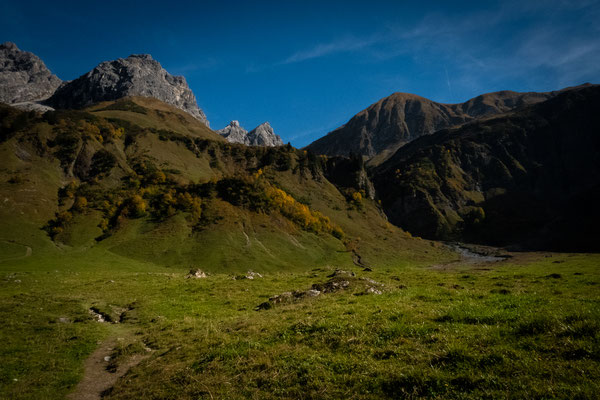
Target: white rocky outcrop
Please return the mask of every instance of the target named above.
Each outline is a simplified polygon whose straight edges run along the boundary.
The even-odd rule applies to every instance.
[[[248,131],[241,127],[237,120],[232,120],[229,125],[222,129],[215,131],[219,134],[225,138],[232,143],[236,143],[249,144],[247,141],[247,137]]]
[[[264,146],[270,146],[270,147],[283,145],[283,141],[279,136],[275,134],[273,129],[268,121],[256,127],[255,129],[248,133],[248,137],[251,145]]]
[[[34,102],[46,99],[53,94],[57,87],[61,84],[61,80],[50,72],[42,60],[32,53],[20,50],[14,43],[8,42],[0,44],[0,102],[15,105],[21,105],[35,107]]]
[[[273,129],[267,121],[249,132],[242,128],[237,120],[232,120],[228,126],[216,132],[226,138],[230,142],[243,144],[251,146],[267,146],[269,147],[280,146],[284,144],[280,136],[275,134]]]

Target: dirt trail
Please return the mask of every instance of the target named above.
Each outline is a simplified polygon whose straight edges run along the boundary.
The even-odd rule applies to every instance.
[[[370,266],[365,263],[360,255],[357,251],[353,249],[351,252],[352,254],[352,260],[355,265],[362,268],[370,268]]]
[[[118,379],[122,377],[132,368],[149,356],[137,353],[119,363],[116,371],[112,372],[106,369],[110,363],[113,350],[117,344],[117,339],[114,337],[104,341],[87,359],[84,364],[84,375],[74,392],[68,395],[66,399],[73,400],[99,400],[114,386]]]
[[[12,244],[14,244],[25,247],[26,248],[25,253],[23,256],[19,256],[6,258],[4,259],[0,259],[0,262],[9,261],[13,261],[23,259],[31,256],[33,252],[31,247],[11,240],[1,240],[1,242]]]

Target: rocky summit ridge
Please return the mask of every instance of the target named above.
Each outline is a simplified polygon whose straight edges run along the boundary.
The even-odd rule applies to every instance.
[[[127,96],[135,96],[152,97],[174,106],[190,114],[209,127],[209,123],[203,111],[198,107],[195,96],[188,86],[184,77],[171,75],[162,67],[160,63],[147,54],[141,54],[115,60],[103,62],[89,72],[74,80],[61,85],[52,96],[48,99],[47,104],[56,108],[82,108],[103,101],[115,100]]]
[[[9,104],[16,104],[44,100],[53,94],[57,87],[61,84],[61,80],[56,76],[52,74],[41,59],[32,53],[20,50],[17,45],[11,42],[0,43],[0,101]]]
[[[13,43],[7,42],[0,45],[0,101],[21,108],[43,111],[54,109],[74,109],[88,107],[100,102],[117,100],[125,97],[136,96],[154,98],[183,110],[209,127],[209,122],[205,114],[198,106],[194,95],[184,77],[171,75],[150,54],[133,54],[126,58],[103,62],[90,71],[74,80],[63,82],[51,73],[40,58],[29,52],[22,51]],[[241,127],[238,121],[232,121],[228,126],[216,132],[231,142],[255,146],[281,146],[283,142],[267,121],[249,132]]]
[[[438,103],[414,94],[404,93],[395,93],[376,102],[350,119],[347,123],[307,146],[308,149],[318,154],[347,156],[351,154],[359,154],[370,159],[376,157],[384,159],[391,155],[400,147],[419,137],[431,134],[439,130],[464,124],[479,118],[501,114],[515,109],[547,100],[555,96],[559,92],[537,93],[533,92],[523,93],[508,91],[501,91],[481,95],[460,104],[448,104]]]
[[[284,144],[279,135],[275,134],[273,129],[270,124],[266,122],[258,126],[253,130],[249,132],[242,127],[237,120],[232,120],[228,126],[216,132],[232,143],[238,143],[253,146],[262,146],[271,147],[280,146]]]

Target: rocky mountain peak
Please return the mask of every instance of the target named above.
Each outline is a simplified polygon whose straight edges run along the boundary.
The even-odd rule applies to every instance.
[[[273,129],[268,122],[263,123],[250,132],[246,131],[239,123],[237,120],[233,120],[226,128],[215,131],[224,137],[230,142],[243,144],[253,146],[278,146],[283,145],[283,142],[279,136],[275,134]]]
[[[16,44],[12,42],[5,42],[1,44],[0,45],[0,50],[8,49],[9,50],[19,50]]]
[[[251,145],[266,146],[280,146],[284,144],[279,135],[275,134],[273,129],[269,123],[270,122],[265,122],[257,127],[247,134]]]
[[[103,62],[89,72],[74,80],[63,84],[48,101],[49,105],[58,108],[78,108],[85,107],[98,102],[114,100],[128,96],[135,96],[152,97],[179,108],[193,116],[209,127],[209,122],[203,112],[197,105],[195,96],[189,88],[184,77],[171,75],[155,60],[149,54],[135,54],[125,58]]]
[[[248,144],[247,141],[247,136],[248,132],[244,128],[240,126],[239,122],[236,120],[232,120],[229,125],[222,129],[215,131],[219,134],[228,140],[229,142],[236,143]]]
[[[48,98],[56,89],[61,84],[61,80],[50,72],[41,59],[32,53],[20,50],[15,43],[10,42],[0,43],[0,102],[4,102],[10,104],[39,101]]]

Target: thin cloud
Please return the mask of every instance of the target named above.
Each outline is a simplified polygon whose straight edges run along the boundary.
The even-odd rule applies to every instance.
[[[456,96],[469,96],[477,90],[495,90],[509,79],[522,82],[523,88],[556,87],[597,79],[600,65],[600,43],[597,38],[600,27],[596,22],[600,16],[600,8],[597,1],[585,0],[549,0],[543,4],[512,0],[491,9],[452,16],[433,12],[412,25],[394,26],[385,26],[380,30],[364,37],[347,37],[317,44],[310,48],[298,51],[268,67],[304,62],[342,53],[361,52],[361,63],[383,63],[396,58],[402,58],[416,65],[435,65],[441,62],[447,66],[447,71],[441,69],[440,83],[447,87],[451,100]],[[576,12],[580,15],[584,8],[586,12],[579,19],[575,30],[571,19],[562,18],[565,13]],[[392,81],[398,80],[400,76],[396,73],[389,76]],[[402,90],[403,86],[391,85],[392,90]],[[511,32],[499,39],[498,32]],[[547,73],[539,74],[539,69],[544,69]]]
[[[516,79],[534,87],[560,87],[596,79],[600,71],[600,43],[592,32],[598,29],[596,21],[599,11],[598,3],[583,1],[572,3],[555,1],[556,8],[526,7],[512,3],[512,7],[501,7],[495,15],[487,11],[488,17],[481,15],[463,15],[461,20],[437,15],[424,18],[416,27],[404,35],[412,39],[407,42],[409,47],[401,49],[402,54],[418,55],[417,63],[437,63],[442,60],[453,65],[453,92],[472,93],[474,88],[482,89],[491,88],[509,79]],[[572,22],[562,19],[560,11],[577,10],[588,7],[586,16],[580,19],[578,29],[574,31]],[[534,15],[545,15],[524,29],[514,30],[514,26],[523,18],[528,18]],[[504,40],[500,40],[492,33],[499,29],[513,30],[512,34]],[[547,70],[549,74],[538,74],[539,69]],[[448,81],[447,76],[440,76],[440,81]]]
[[[348,52],[354,51],[366,48],[382,40],[377,36],[366,38],[346,38],[326,43],[319,44],[309,49],[296,52],[277,64],[291,64],[322,57],[337,53]]]

